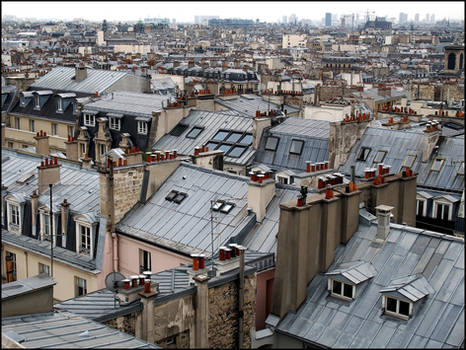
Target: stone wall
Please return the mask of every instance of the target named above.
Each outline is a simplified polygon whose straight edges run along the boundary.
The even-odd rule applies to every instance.
[[[238,279],[214,288],[209,288],[209,348],[237,348],[238,326]],[[251,348],[250,330],[255,326],[255,302],[256,276],[254,274],[249,276],[245,277],[245,284],[244,303],[243,310],[244,314],[243,327],[243,343],[241,348]]]
[[[118,317],[114,319],[104,322],[102,323],[107,326],[118,330],[125,333],[135,336],[136,322],[136,317],[137,313],[131,313],[131,314],[123,316]]]
[[[139,201],[144,171],[144,167],[143,165],[119,170],[117,169],[114,170],[114,197],[115,223],[119,222],[130,209]]]
[[[464,98],[464,85],[454,84],[442,84],[439,91],[436,96],[435,90],[435,85],[419,84],[419,99],[422,99],[436,101],[448,100],[452,99],[458,101]],[[418,95],[418,86],[416,83],[412,83],[408,88],[410,92],[412,99],[416,99]]]

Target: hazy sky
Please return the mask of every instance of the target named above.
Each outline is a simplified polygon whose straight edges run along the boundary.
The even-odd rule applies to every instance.
[[[32,2],[20,1],[2,1],[2,15],[12,15],[22,18],[50,19],[51,18],[69,20],[76,18],[81,18],[93,21],[101,21],[105,19],[112,21],[137,20],[147,18],[175,18],[177,22],[193,22],[196,15],[216,15],[222,18],[235,18],[254,19],[258,18],[262,21],[275,22],[283,16],[289,16],[294,13],[300,19],[321,20],[327,11],[339,15],[357,13],[364,15],[368,10],[378,16],[396,17],[397,21],[400,12],[408,13],[408,20],[414,19],[415,13],[419,13],[422,21],[426,14],[435,14],[435,19],[464,19],[465,2],[460,1],[454,2],[427,2],[382,2],[378,1],[356,2],[293,2],[289,1],[255,2],[250,1],[214,2],[130,2],[110,1],[106,2],[90,1],[86,2],[74,1],[46,2],[36,1]]]

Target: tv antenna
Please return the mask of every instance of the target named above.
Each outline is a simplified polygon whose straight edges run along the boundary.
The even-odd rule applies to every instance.
[[[119,288],[123,286],[123,284],[121,281],[125,279],[125,276],[119,272],[110,272],[105,278],[105,282],[106,288],[110,290],[114,293],[116,293],[117,292]],[[113,299],[114,304],[114,308],[116,307],[115,302],[116,300],[115,295]]]

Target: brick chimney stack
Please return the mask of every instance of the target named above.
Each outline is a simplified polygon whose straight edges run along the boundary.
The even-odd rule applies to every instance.
[[[58,159],[55,157],[54,159],[50,158],[50,159],[46,158],[45,161],[42,161],[40,166],[37,167],[38,169],[39,194],[41,194],[49,188],[49,184],[57,184],[60,180],[60,164],[58,164]]]
[[[41,155],[48,155],[49,153],[49,136],[42,130],[41,130],[33,137],[36,141],[36,153],[40,154]]]
[[[65,140],[66,153],[67,159],[78,161],[78,142],[74,137],[68,136],[68,140],[66,142]]]

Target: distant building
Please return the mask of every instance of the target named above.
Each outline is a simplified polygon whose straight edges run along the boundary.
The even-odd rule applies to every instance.
[[[408,14],[401,12],[399,15],[399,24],[406,24],[408,20]]]
[[[330,27],[332,24],[332,14],[330,13],[326,13],[325,16],[325,25],[326,27]]]
[[[239,27],[243,27],[251,25],[255,22],[254,21],[249,19],[239,19],[235,18],[231,19],[230,18],[224,19],[214,19],[216,18],[208,20],[208,25],[211,26],[216,26]]]
[[[368,20],[365,25],[364,29],[370,28],[379,29],[388,30],[392,28],[392,23],[388,21],[387,22],[384,18],[378,17],[376,17],[375,21]]]

